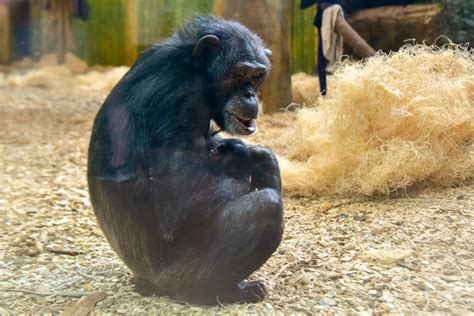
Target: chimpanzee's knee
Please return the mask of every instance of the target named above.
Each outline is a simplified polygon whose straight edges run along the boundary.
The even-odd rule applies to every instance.
[[[259,192],[262,198],[261,203],[262,206],[256,211],[256,220],[255,225],[252,225],[255,230],[254,234],[256,242],[256,261],[261,260],[262,265],[278,247],[282,238],[284,226],[283,204],[280,196],[274,189],[264,189]]]
[[[276,190],[267,188],[259,191],[261,198],[261,204],[262,206],[257,215],[259,217],[271,219],[277,223],[283,223],[283,203],[280,194]]]

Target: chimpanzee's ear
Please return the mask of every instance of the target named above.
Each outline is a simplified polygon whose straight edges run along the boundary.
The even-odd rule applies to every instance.
[[[193,61],[196,66],[205,66],[211,59],[214,56],[219,52],[221,48],[221,44],[219,38],[214,35],[207,35],[200,38],[193,51]]]

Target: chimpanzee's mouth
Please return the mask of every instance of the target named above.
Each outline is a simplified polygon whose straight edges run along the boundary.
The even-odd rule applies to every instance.
[[[230,113],[231,115],[240,126],[236,126],[240,134],[249,135],[255,132],[256,128],[256,119],[252,118],[244,117],[239,116],[234,113]]]

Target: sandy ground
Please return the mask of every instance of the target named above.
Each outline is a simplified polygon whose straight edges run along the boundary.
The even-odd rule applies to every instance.
[[[285,197],[286,215],[286,229],[283,242],[272,258],[251,279],[264,279],[270,294],[261,304],[202,307],[176,303],[164,297],[142,297],[133,292],[133,276],[111,250],[97,225],[89,203],[85,177],[86,153],[92,120],[104,96],[100,92],[60,89],[55,90],[0,88],[0,212],[1,216],[0,253],[0,314],[35,313],[58,313],[75,304],[82,296],[98,291],[105,293],[105,298],[96,304],[92,313],[152,313],[156,312],[211,313],[227,313],[312,314],[321,312],[340,313],[365,311],[410,313],[416,311],[458,313],[474,313],[474,230],[473,226],[474,204],[474,185],[447,189],[426,188],[405,193],[395,198],[384,197],[340,199],[336,197],[319,197],[309,198]],[[268,145],[293,119],[280,114],[275,116],[262,116],[259,134],[251,141]],[[275,151],[283,153],[285,149],[273,143]]]

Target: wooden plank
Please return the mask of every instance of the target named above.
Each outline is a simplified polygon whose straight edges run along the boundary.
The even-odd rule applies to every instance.
[[[138,24],[138,50],[140,51],[152,45],[171,34],[173,30],[177,28],[189,18],[192,14],[201,13],[208,13],[212,12],[214,0],[157,0],[153,1],[143,0],[138,0],[139,23]]]
[[[303,72],[310,74],[314,74],[314,67],[316,63],[317,44],[317,34],[316,29],[313,25],[314,18],[316,13],[316,6],[313,6],[305,10],[300,10],[300,1],[295,0],[293,3],[293,9],[291,29],[291,51],[292,55],[291,60],[291,67],[292,73]]]
[[[11,38],[10,21],[8,8],[6,4],[1,4],[0,7],[0,63],[5,64],[10,62],[10,58],[11,44],[10,45]]]
[[[238,20],[261,36],[267,45],[273,52],[271,59],[272,63],[272,70],[266,82],[262,85],[261,94],[263,101],[263,111],[266,113],[275,112],[287,107],[291,102],[292,98],[291,93],[290,49],[291,21],[292,3],[288,1],[272,0],[263,0],[255,1],[251,0],[229,1],[223,2],[223,16],[232,19]]]
[[[107,295],[103,292],[98,291],[83,297],[77,301],[75,305],[66,308],[60,316],[87,316],[93,309],[97,302],[98,302],[105,298]]]
[[[75,51],[80,53],[80,57],[86,60],[88,64],[115,65],[121,65],[125,64],[127,60],[125,26],[126,28],[126,0],[101,0],[99,1],[89,1],[89,19],[83,23],[75,22],[73,26],[74,33],[78,31],[79,35],[74,36],[75,44]]]
[[[223,8],[223,4],[224,0],[214,0],[213,13],[214,14],[218,16],[222,16]]]
[[[164,0],[146,1],[148,0],[139,0],[139,14],[138,37],[138,52],[157,42],[167,34],[171,29],[168,21],[164,17],[167,13],[166,4]]]
[[[137,57],[138,37],[138,0],[126,0],[126,25],[125,29],[126,33],[126,39],[125,43],[126,53],[126,63],[129,65],[133,64]]]
[[[54,8],[56,3],[50,2],[50,10],[46,10],[42,1],[33,0],[29,0],[30,22],[32,33],[31,39],[32,53],[32,57],[36,60],[40,59],[43,55],[56,52],[58,40],[58,34],[57,29],[58,25],[57,16],[56,17]]]
[[[72,22],[73,45],[72,52],[80,58],[85,61],[89,62],[88,53],[88,45],[87,47],[88,39],[88,34],[87,27],[88,21],[80,19],[74,18]]]

